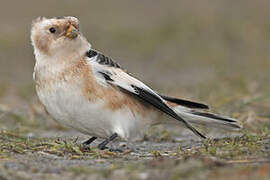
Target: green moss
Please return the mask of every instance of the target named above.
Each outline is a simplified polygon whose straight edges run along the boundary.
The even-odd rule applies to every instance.
[[[266,136],[250,135],[246,135],[246,134],[240,137],[236,137],[231,139],[227,138],[216,140],[208,140],[204,141],[203,145],[204,146],[196,151],[201,155],[206,155],[214,156],[218,158],[225,159],[248,158],[257,157],[261,157],[263,154],[262,150],[263,140],[267,140],[270,139]]]
[[[96,149],[88,149],[87,151],[80,146],[81,145],[76,144],[72,141],[61,140],[57,139],[46,139],[28,138],[22,137],[10,132],[8,132],[2,131],[0,135],[0,152],[3,154],[8,154],[13,152],[16,153],[23,154],[27,152],[38,152],[40,151],[59,156],[63,156],[68,157],[71,159],[75,159],[79,157],[83,157],[94,158],[96,157],[97,151]]]

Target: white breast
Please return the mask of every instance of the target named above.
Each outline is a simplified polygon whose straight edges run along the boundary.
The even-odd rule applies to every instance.
[[[65,126],[73,128],[85,134],[105,138],[110,137],[113,133],[117,133],[121,137],[126,140],[131,140],[136,139],[142,135],[148,127],[152,125],[152,121],[157,118],[158,114],[153,112],[150,112],[147,117],[142,117],[133,113],[128,109],[126,108],[115,111],[108,109],[104,109],[104,102],[101,100],[93,102],[90,101],[81,95],[81,91],[77,83],[72,84],[67,82],[59,82],[51,86],[49,90],[46,88],[37,88],[37,92],[39,97],[41,101],[45,106],[50,115],[57,121],[61,124]]]
[[[105,138],[110,137],[113,133],[117,133],[122,138],[126,140],[131,140],[135,139],[144,133],[147,128],[154,123],[160,114],[158,111],[152,111],[142,118],[139,114],[132,113],[130,109],[126,108],[119,109],[115,111],[109,109],[105,109],[104,103],[102,99],[94,101],[90,101],[86,97],[82,95],[82,91],[83,83],[80,75],[76,77],[66,76],[62,77],[60,74],[65,70],[65,66],[62,64],[52,64],[46,63],[50,60],[36,55],[37,61],[36,63],[34,77],[37,84],[37,93],[40,100],[52,117],[62,125],[73,128],[85,134],[98,137]]]

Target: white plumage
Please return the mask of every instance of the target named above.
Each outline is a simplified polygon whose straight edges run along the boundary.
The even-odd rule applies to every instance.
[[[199,136],[205,137],[196,130],[188,123],[209,124],[219,127],[220,125],[231,129],[240,128],[236,120],[194,110],[194,108],[207,108],[207,106],[202,104],[174,98],[162,96],[157,93],[140,81],[129,74],[111,59],[92,49],[91,46],[79,31],[79,23],[77,19],[73,17],[67,17],[47,19],[42,16],[33,22],[31,34],[31,38],[36,59],[36,62],[33,76],[36,83],[37,94],[41,102],[56,121],[64,125],[75,129],[81,132],[95,137],[108,138],[114,134],[126,140],[136,139],[143,134],[146,129],[155,124],[166,123],[163,115],[168,115],[172,118],[176,119]]]

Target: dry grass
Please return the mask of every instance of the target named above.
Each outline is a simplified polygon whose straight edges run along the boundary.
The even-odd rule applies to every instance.
[[[269,46],[270,42],[269,1],[213,1],[194,2],[173,0],[169,2],[165,1],[129,2],[122,0],[118,2],[92,1],[76,1],[56,2],[51,0],[38,2],[32,0],[27,2],[19,1],[15,3],[9,0],[1,4],[0,11],[1,28],[0,33],[0,129],[0,179],[75,179],[109,179],[124,179],[128,176],[132,179],[205,179],[226,179],[229,173],[232,179],[258,178],[262,179],[270,177],[269,171],[270,95],[270,55]],[[153,129],[145,135],[145,139],[150,140],[136,146],[147,148],[136,153],[119,153],[101,152],[94,148],[87,151],[74,142],[75,135],[55,123],[44,111],[40,105],[36,96],[32,79],[34,60],[29,38],[31,20],[40,15],[50,16],[75,15],[81,20],[82,30],[94,47],[113,57],[131,72],[155,89],[162,93],[206,102],[212,106],[213,111],[237,118],[243,123],[244,129],[239,137],[210,140],[203,142],[185,141],[177,148],[176,136],[180,135],[180,129],[169,130],[162,127]],[[55,138],[61,131],[67,138],[61,139]],[[220,132],[212,132],[213,137],[220,137]],[[183,133],[184,138],[189,136]]]

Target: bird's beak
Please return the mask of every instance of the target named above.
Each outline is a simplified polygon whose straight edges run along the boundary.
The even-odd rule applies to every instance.
[[[79,33],[79,31],[72,25],[70,25],[66,31],[65,36],[71,39],[73,39],[77,37]]]

